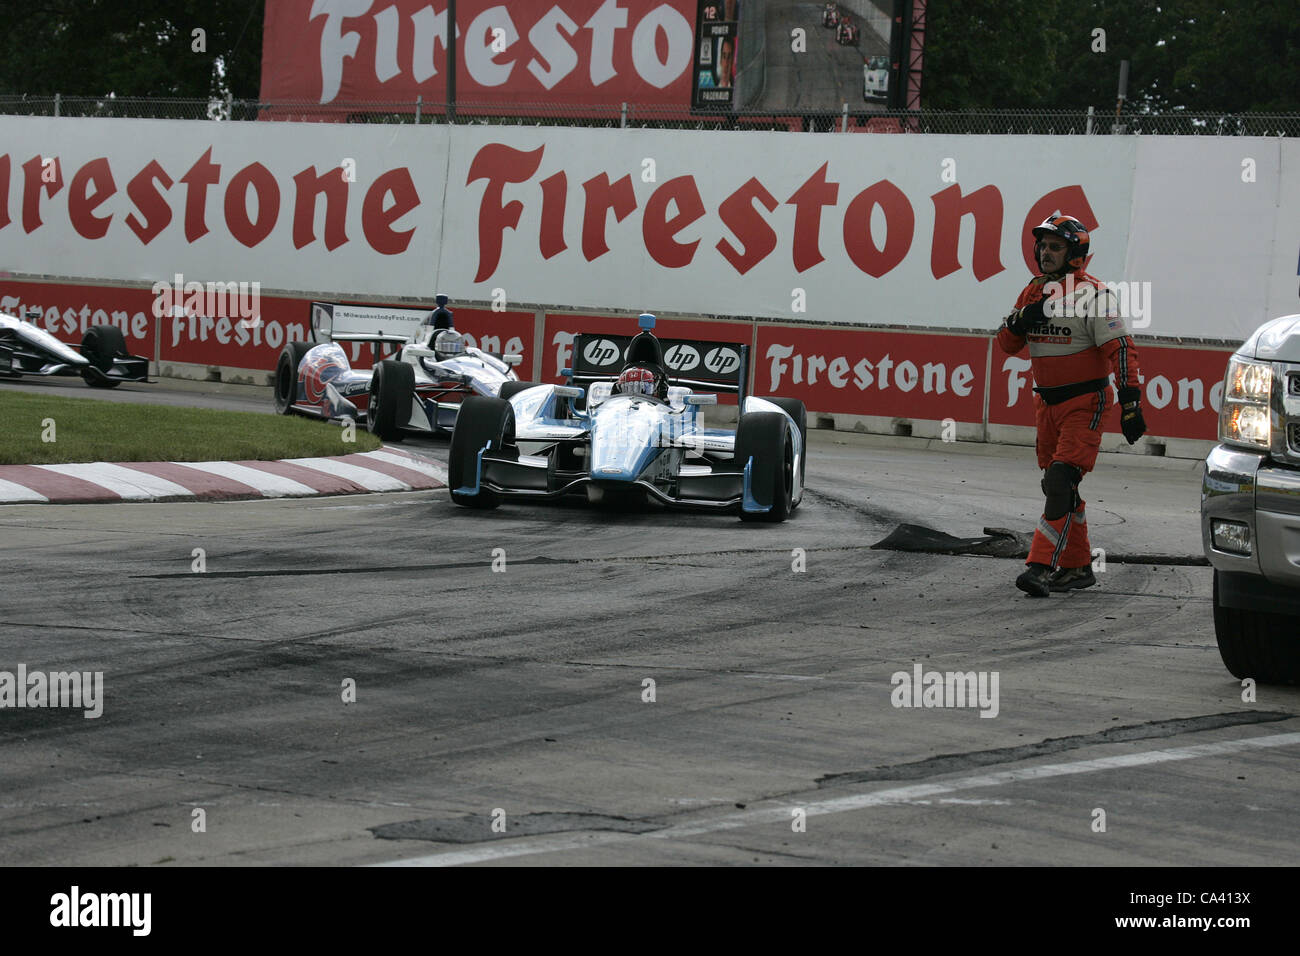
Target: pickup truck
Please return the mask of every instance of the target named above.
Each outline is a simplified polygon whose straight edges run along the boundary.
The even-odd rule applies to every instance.
[[[1275,319],[1262,325],[1230,358],[1224,382],[1217,445],[1206,458],[1202,487],[1201,522],[1204,552],[1214,569],[1213,610],[1217,643],[1226,668],[1238,679],[1252,678],[1261,683],[1293,683],[1300,680],[1300,313]]]

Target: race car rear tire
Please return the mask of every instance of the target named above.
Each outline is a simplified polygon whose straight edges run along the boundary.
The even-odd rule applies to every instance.
[[[495,508],[500,502],[500,495],[481,487],[475,494],[460,494],[455,490],[477,482],[478,452],[486,445],[489,451],[499,451],[514,442],[514,420],[513,409],[508,400],[483,396],[472,396],[465,399],[460,408],[451,440],[448,463],[448,482],[451,500],[458,505],[473,508]]]
[[[403,437],[402,425],[408,420],[415,388],[414,366],[401,361],[385,359],[373,367],[367,412],[367,429],[383,441],[401,441]]]
[[[118,356],[125,357],[129,354],[126,350],[124,336],[119,328],[109,325],[97,325],[88,330],[82,340],[81,350],[84,357],[100,372],[108,373],[113,367],[113,359]],[[81,376],[87,385],[98,388],[114,388],[121,383],[117,380],[105,380],[91,372],[83,371]]]
[[[784,521],[792,510],[793,480],[793,445],[789,437],[786,415],[775,412],[753,412],[741,416],[735,439],[735,463],[741,470],[752,456],[751,489],[754,498],[761,504],[771,504],[767,512],[740,512],[741,521],[778,523]]]
[[[542,383],[535,382],[507,381],[502,384],[500,388],[499,397],[503,400],[508,400],[516,394],[529,388],[536,387]]]
[[[1300,627],[1300,616],[1229,607],[1221,604],[1219,572],[1215,571],[1213,586],[1213,610],[1216,638],[1222,660],[1228,671],[1238,679],[1252,678],[1258,683],[1283,684],[1300,682],[1300,639],[1296,636]]]
[[[287,343],[282,351],[277,362],[274,384],[274,403],[276,412],[285,415],[293,413],[293,404],[296,397],[298,380],[298,371],[303,358],[312,347],[312,343],[297,341]]]

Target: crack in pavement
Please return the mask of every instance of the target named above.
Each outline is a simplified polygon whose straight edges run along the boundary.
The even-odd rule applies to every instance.
[[[1237,712],[1153,721],[1113,728],[1090,734],[1045,739],[1036,743],[961,754],[943,754],[917,761],[859,771],[823,775],[816,780],[819,787],[877,781],[914,780],[976,768],[1014,762],[1102,744],[1176,736],[1227,727],[1288,720],[1296,714],[1278,711],[1256,712]]]

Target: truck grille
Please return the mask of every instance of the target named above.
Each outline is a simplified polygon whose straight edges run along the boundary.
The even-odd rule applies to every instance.
[[[1291,373],[1288,377],[1288,394],[1294,396],[1300,396],[1300,373]]]
[[[1294,455],[1300,455],[1300,423],[1294,422],[1287,425],[1287,435],[1289,451]]]

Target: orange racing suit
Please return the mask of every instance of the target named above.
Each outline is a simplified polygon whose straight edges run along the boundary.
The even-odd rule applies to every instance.
[[[1048,476],[1043,480],[1048,502],[1036,528],[1027,562],[1066,568],[1087,566],[1092,559],[1083,500],[1078,496],[1077,481],[1095,466],[1108,405],[1108,374],[1113,372],[1116,387],[1139,387],[1138,350],[1101,282],[1080,269],[1056,281],[1073,280],[1075,291],[1089,285],[1096,297],[1076,314],[1052,319],[1019,337],[1004,324],[997,333],[998,346],[1009,355],[1016,355],[1028,344],[1035,383],[1036,448],[1039,467],[1046,472],[1057,462],[1079,469],[1071,490],[1072,500],[1062,514],[1048,514],[1053,508]],[[1045,298],[1045,287],[1056,277],[1040,275],[1031,280],[1016,300],[1016,309]]]

